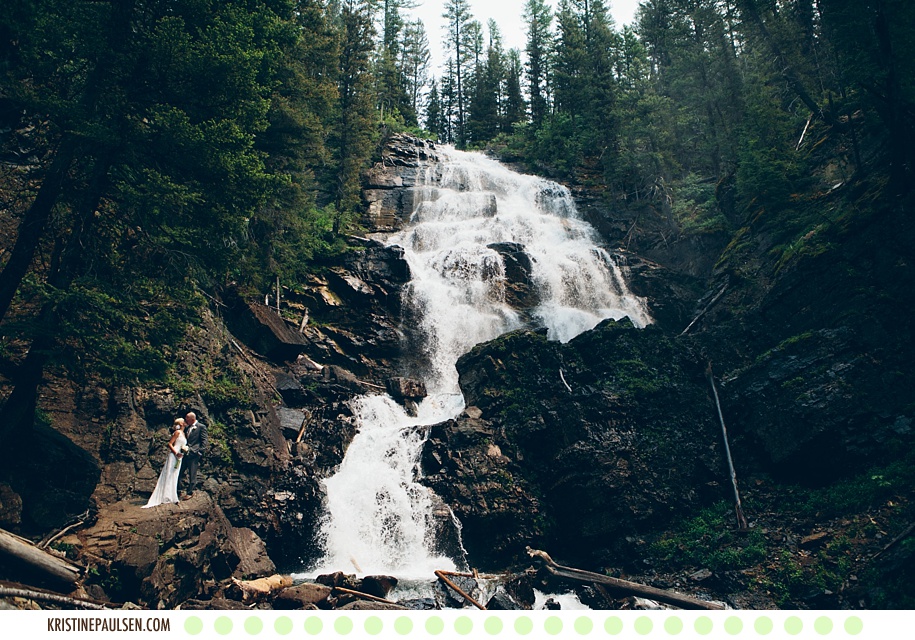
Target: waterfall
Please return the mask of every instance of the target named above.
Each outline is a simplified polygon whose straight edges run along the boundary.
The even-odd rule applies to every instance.
[[[422,186],[415,189],[413,217],[403,231],[381,238],[386,244],[402,246],[413,276],[405,295],[419,320],[413,329],[419,332],[428,369],[425,382],[430,395],[419,406],[418,417],[412,418],[387,395],[363,396],[350,403],[359,428],[336,475],[326,480],[326,514],[320,526],[325,555],[314,571],[355,571],[363,575],[379,573],[418,578],[431,576],[435,569],[461,569],[465,561],[455,549],[443,550],[435,539],[436,497],[415,479],[420,473],[419,458],[427,432],[422,428],[457,416],[464,407],[454,363],[476,345],[523,326],[547,327],[549,338],[565,342],[608,318],[630,317],[638,327],[651,322],[643,302],[630,294],[618,266],[607,252],[598,247],[595,230],[580,218],[568,190],[554,182],[517,173],[482,155],[443,149],[446,161],[427,165]],[[532,292],[530,309],[519,309],[509,304],[505,246],[524,255]]]

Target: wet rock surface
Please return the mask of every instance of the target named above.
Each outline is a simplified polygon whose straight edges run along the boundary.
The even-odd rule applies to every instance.
[[[100,511],[94,526],[79,533],[79,553],[105,560],[108,574],[100,578],[108,588],[105,594],[114,601],[141,601],[170,608],[201,594],[214,594],[217,583],[232,577],[253,578],[274,574],[275,567],[267,555],[263,542],[250,530],[233,527],[219,506],[205,492],[197,492],[191,500],[145,509],[133,502],[115,503]]]
[[[416,188],[423,183],[423,168],[440,160],[435,143],[404,134],[394,134],[388,141],[382,154],[382,160],[364,175],[363,183],[364,187],[363,195],[366,205],[366,212],[362,222],[371,232],[392,232],[400,230],[408,222],[416,201]]]
[[[484,566],[501,566],[521,557],[524,539],[579,561],[598,562],[623,552],[627,539],[647,530],[668,525],[696,506],[723,494],[715,481],[724,478],[713,409],[702,378],[691,353],[656,329],[637,330],[628,322],[607,322],[564,345],[548,341],[539,333],[521,331],[480,346],[458,361],[461,383],[469,409],[455,421],[433,427],[423,461],[428,483],[453,507],[464,525],[463,539],[471,556]]]

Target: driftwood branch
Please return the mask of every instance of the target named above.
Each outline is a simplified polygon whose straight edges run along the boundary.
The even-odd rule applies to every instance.
[[[62,595],[29,589],[15,588],[0,586],[0,597],[6,598],[11,597],[22,598],[33,600],[49,602],[87,609],[98,610],[108,610],[109,608],[105,606],[83,600]]]
[[[363,599],[384,604],[396,606],[406,609],[397,603],[386,599],[362,592],[341,587],[335,587],[334,591],[354,596]]]
[[[87,510],[75,521],[55,533],[49,535],[35,546],[41,549],[46,549],[50,544],[64,535],[69,531],[84,524],[89,515],[89,511]]]
[[[460,572],[442,571],[441,572],[444,576],[455,577],[472,578],[480,580],[494,580],[503,579],[505,575],[481,574],[474,568],[473,573]]]
[[[681,594],[595,573],[560,565],[554,562],[547,552],[532,549],[528,547],[527,552],[530,557],[539,559],[544,563],[544,567],[551,575],[584,583],[601,585],[609,590],[628,595],[635,595],[651,599],[685,609],[723,610],[725,606],[719,603],[705,601]]]
[[[739,528],[742,530],[748,529],[748,523],[743,511],[738,487],[736,473],[729,445],[729,439],[712,371],[712,365],[710,361],[705,372],[711,386],[717,410],[721,425],[725,452],[729,468],[730,477],[734,493],[735,503],[735,511]]]
[[[52,578],[56,581],[71,585],[77,582],[81,572],[79,567],[65,560],[38,548],[29,541],[14,535],[0,528],[0,554],[13,557],[21,561],[33,571],[46,578]]]
[[[274,593],[282,590],[293,585],[292,577],[281,575],[272,575],[274,576],[247,581],[232,577],[232,583],[238,588],[242,595],[243,603],[248,603],[260,601],[266,599]]]
[[[725,283],[711,301],[705,306],[685,329],[679,334],[682,336],[687,334],[699,320],[703,318],[706,314],[720,299],[724,294],[728,287],[729,283]]]
[[[445,584],[450,588],[457,593],[467,601],[476,607],[481,610],[486,610],[486,607],[482,605],[465,592],[446,576],[444,572],[440,571],[434,571],[435,575]]]
[[[915,531],[915,522],[913,522],[900,534],[889,543],[886,546],[873,556],[873,560],[884,554],[901,541],[910,535]]]

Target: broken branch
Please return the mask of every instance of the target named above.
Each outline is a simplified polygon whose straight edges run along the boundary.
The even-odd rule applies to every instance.
[[[638,595],[685,609],[696,609],[721,610],[725,609],[724,605],[718,603],[705,601],[685,595],[595,573],[563,566],[554,562],[547,552],[532,549],[528,546],[527,551],[528,555],[542,561],[547,572],[557,577],[587,583],[594,583],[599,584],[621,593]]]

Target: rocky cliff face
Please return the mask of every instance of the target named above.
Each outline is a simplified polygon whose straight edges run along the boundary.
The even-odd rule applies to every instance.
[[[496,568],[522,557],[525,544],[543,544],[563,557],[589,564],[618,561],[641,533],[666,526],[712,498],[720,498],[725,475],[714,414],[702,373],[691,353],[654,328],[637,330],[628,322],[608,321],[562,346],[535,332],[516,332],[479,347],[458,362],[462,388],[469,407],[458,420],[433,427],[424,463],[426,481],[456,510],[462,522],[465,545],[477,561]]]
[[[403,134],[394,134],[384,147],[381,161],[365,174],[363,196],[366,206],[362,224],[372,232],[391,232],[400,230],[409,219],[415,204],[415,195],[424,182],[424,170],[427,166],[436,164],[440,158],[435,143]]]

